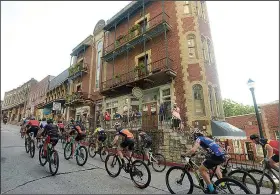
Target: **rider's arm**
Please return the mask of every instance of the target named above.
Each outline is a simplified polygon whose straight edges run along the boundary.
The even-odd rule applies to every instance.
[[[270,159],[273,155],[273,149],[270,145],[266,144],[265,146],[266,152],[267,150],[267,154],[266,158]]]
[[[118,140],[119,136],[120,135],[116,135],[113,141],[112,145],[115,145]]]
[[[200,141],[198,138],[195,142],[194,146],[192,147],[188,153],[190,154],[194,154],[198,149],[200,145]]]

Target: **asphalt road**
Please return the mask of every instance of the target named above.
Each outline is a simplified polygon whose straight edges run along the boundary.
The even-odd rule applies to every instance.
[[[135,187],[128,174],[123,171],[121,173],[117,178],[113,178],[108,175],[105,169],[105,166],[100,159],[98,155],[93,159],[89,157],[87,163],[82,167],[77,165],[75,159],[65,160],[63,155],[63,151],[60,141],[55,148],[59,151],[60,163],[58,172],[56,176],[51,176],[47,164],[44,168],[39,164],[38,155],[38,150],[36,147],[36,153],[33,159],[25,152],[24,143],[24,139],[20,138],[19,131],[20,126],[8,125],[1,124],[1,193],[14,194],[65,194],[69,193],[74,194],[103,194],[107,193],[122,194],[170,194],[165,183],[165,175],[168,168],[162,173],[158,173],[151,169],[152,179],[150,186],[145,189],[140,189]],[[202,193],[202,190],[195,189],[193,193]]]

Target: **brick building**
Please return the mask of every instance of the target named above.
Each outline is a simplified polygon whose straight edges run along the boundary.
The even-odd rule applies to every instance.
[[[46,94],[48,90],[50,81],[55,77],[50,75],[49,75],[31,87],[29,99],[27,104],[26,109],[30,111],[29,114],[30,116],[34,116],[38,119],[41,119],[43,116],[43,109],[39,109],[40,105],[45,104]]]
[[[22,85],[18,87],[17,88],[7,92],[5,92],[4,98],[3,102],[4,101],[2,109],[3,114],[8,116],[8,122],[15,124],[19,122],[24,117],[28,115],[28,111],[26,109],[26,105],[27,105],[30,93],[30,89],[38,82],[33,78],[32,79],[28,81]]]
[[[248,137],[252,134],[259,134],[259,130],[257,121],[255,113],[251,113],[253,114],[239,115],[241,116],[226,117],[226,121],[231,124],[245,131],[247,138],[246,140],[237,140],[229,141],[229,145],[234,149],[230,152],[237,154],[253,154],[258,157],[263,155],[261,146],[254,145]],[[259,109],[261,118],[261,122],[263,131],[265,137],[269,139],[279,139],[279,101],[275,101],[270,103],[259,105]]]

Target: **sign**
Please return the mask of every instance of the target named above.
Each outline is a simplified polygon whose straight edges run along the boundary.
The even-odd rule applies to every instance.
[[[49,115],[51,113],[51,109],[47,108],[44,108],[43,111],[43,115]]]
[[[58,110],[56,111],[61,110],[61,103],[57,102],[53,102],[53,110]]]
[[[139,99],[143,97],[143,93],[142,89],[141,89],[138,87],[134,87],[132,90],[132,94],[135,98]]]

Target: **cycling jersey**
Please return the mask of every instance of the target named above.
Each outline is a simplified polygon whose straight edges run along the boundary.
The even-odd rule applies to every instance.
[[[94,134],[98,134],[97,133],[100,135],[106,134],[105,133],[105,132],[103,128],[99,127],[95,129]]]
[[[273,149],[273,154],[279,155],[279,141],[275,140],[261,139],[260,140],[260,144],[263,146],[267,145],[266,144],[270,145]]]
[[[211,154],[214,154],[216,156],[221,156],[225,155],[225,152],[222,147],[221,147],[211,139],[207,137],[201,136],[200,136],[196,139],[196,143],[199,143],[202,148],[207,151]]]
[[[30,120],[28,123],[28,125],[32,126],[39,127],[39,121],[37,120]]]
[[[152,140],[152,139],[147,133],[143,132],[139,134],[139,135],[144,142],[151,142]]]
[[[65,128],[64,127],[64,124],[62,123],[58,123],[57,126],[61,129]]]
[[[58,134],[58,130],[56,125],[51,124],[47,124],[44,128],[44,130],[42,134],[45,135],[45,134],[51,136],[57,136]]]
[[[41,121],[40,126],[40,128],[46,128],[44,127],[48,124],[47,123],[46,121]]]
[[[121,135],[125,137],[127,140],[127,138],[132,139],[134,138],[133,134],[128,130],[126,129],[122,129],[122,130],[116,133],[116,135]]]

